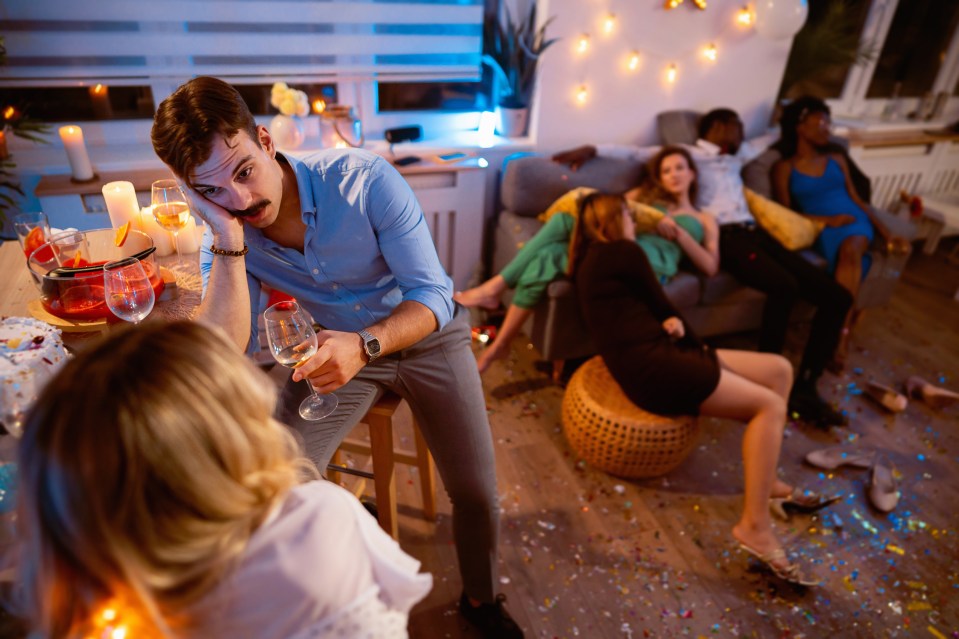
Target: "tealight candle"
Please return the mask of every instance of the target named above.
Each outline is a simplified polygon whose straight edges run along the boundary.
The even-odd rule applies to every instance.
[[[200,247],[200,239],[201,235],[198,232],[196,219],[191,215],[188,220],[187,224],[178,233],[176,239],[179,245],[180,254],[190,254],[199,251]]]
[[[67,154],[73,178],[78,181],[90,181],[96,176],[86,148],[81,127],[73,125],[68,125],[59,128],[59,134]]]
[[[161,257],[169,255],[174,252],[174,248],[172,235],[158,224],[152,212],[152,207],[144,207],[140,212],[140,216],[142,227],[142,231],[148,235],[153,241],[156,248],[156,256]]]
[[[101,188],[106,204],[112,227],[118,228],[129,221],[132,229],[141,230],[140,208],[133,184],[125,181],[109,182]]]

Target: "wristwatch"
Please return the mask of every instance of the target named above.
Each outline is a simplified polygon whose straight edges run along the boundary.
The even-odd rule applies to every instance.
[[[361,330],[357,332],[363,340],[364,344],[364,349],[368,357],[368,363],[371,363],[379,357],[381,352],[381,346],[379,340],[366,330]]]

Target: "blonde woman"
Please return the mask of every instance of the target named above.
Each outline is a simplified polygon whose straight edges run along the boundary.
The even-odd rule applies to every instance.
[[[42,637],[104,636],[122,626],[129,637],[406,637],[407,612],[431,588],[431,576],[417,573],[419,563],[402,552],[349,493],[328,482],[315,481],[317,470],[301,456],[288,430],[272,418],[275,400],[274,385],[215,331],[195,323],[148,324],[114,333],[70,362],[46,388],[27,421],[19,453],[22,578],[27,616]]]
[[[648,411],[663,415],[698,414],[744,421],[743,456],[745,494],[743,514],[731,532],[742,548],[760,559],[780,578],[799,585],[816,585],[816,579],[804,575],[799,564],[790,561],[775,534],[770,515],[770,506],[811,512],[837,500],[797,489],[777,478],[776,472],[786,415],[786,402],[792,383],[792,367],[784,357],[774,354],[710,348],[694,335],[667,298],[643,250],[635,243],[635,224],[621,196],[594,194],[584,199],[571,246],[570,269],[576,283],[583,315],[595,344],[611,374],[632,402]]]

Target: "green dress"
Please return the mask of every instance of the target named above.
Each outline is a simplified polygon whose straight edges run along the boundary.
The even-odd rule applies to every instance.
[[[558,212],[550,217],[546,223],[520,250],[514,258],[500,273],[509,287],[516,289],[512,304],[525,309],[533,309],[542,298],[548,284],[567,271],[569,244],[576,219],[568,213]],[[659,281],[664,283],[675,275],[683,255],[682,250],[677,243],[654,234],[641,234],[636,239],[638,245],[643,249]],[[688,215],[676,215],[673,220],[683,228],[699,243],[703,242],[704,230],[696,216]]]

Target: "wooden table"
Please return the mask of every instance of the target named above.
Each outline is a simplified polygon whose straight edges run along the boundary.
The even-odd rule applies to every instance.
[[[0,244],[0,273],[2,277],[0,284],[0,317],[13,316],[32,317],[27,305],[40,296],[27,267],[22,250],[16,241],[6,241]],[[148,319],[191,319],[200,303],[202,285],[197,260],[198,253],[183,255],[183,266],[177,267],[176,254],[156,259],[160,266],[164,266],[176,276],[176,295],[169,300],[166,293],[156,305]],[[68,349],[76,350],[100,335],[102,331],[73,332],[63,329],[63,340]]]

